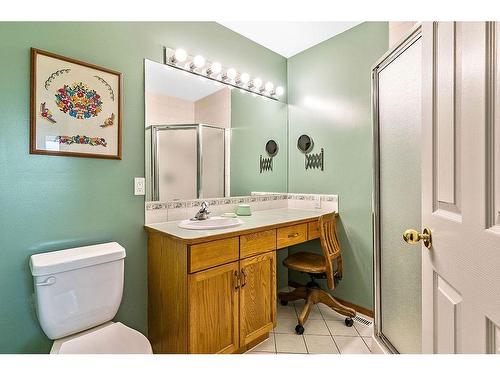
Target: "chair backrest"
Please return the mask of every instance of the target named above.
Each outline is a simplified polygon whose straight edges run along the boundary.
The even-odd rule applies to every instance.
[[[343,268],[342,263],[341,248],[337,237],[336,226],[336,212],[323,215],[319,218],[320,239],[323,255],[325,259],[326,267],[327,284],[330,289],[335,289],[335,283],[334,276],[342,277]]]

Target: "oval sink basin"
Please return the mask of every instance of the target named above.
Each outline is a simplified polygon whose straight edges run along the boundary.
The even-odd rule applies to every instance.
[[[232,227],[237,226],[243,224],[242,220],[238,218],[216,217],[212,217],[205,220],[189,220],[191,219],[181,221],[178,225],[178,227],[185,229],[199,230],[216,229],[220,229]]]

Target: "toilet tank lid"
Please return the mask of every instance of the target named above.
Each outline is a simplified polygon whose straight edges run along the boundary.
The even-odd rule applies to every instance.
[[[109,262],[125,258],[125,250],[121,245],[116,242],[111,242],[100,244],[80,247],[31,255],[30,260],[30,268],[33,276],[41,276],[58,273]]]

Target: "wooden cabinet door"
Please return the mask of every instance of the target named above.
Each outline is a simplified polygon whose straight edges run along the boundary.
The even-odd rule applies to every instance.
[[[239,295],[238,288],[238,262],[235,262],[188,275],[189,343],[189,353],[233,353],[239,348],[238,321]]]
[[[260,336],[272,330],[276,319],[276,256],[275,251],[273,251],[245,259],[240,261],[240,346],[244,346]]]

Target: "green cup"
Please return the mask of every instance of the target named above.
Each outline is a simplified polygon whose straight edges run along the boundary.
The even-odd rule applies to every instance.
[[[236,214],[239,216],[250,216],[251,214],[251,212],[250,205],[246,204],[238,204],[236,208]]]

